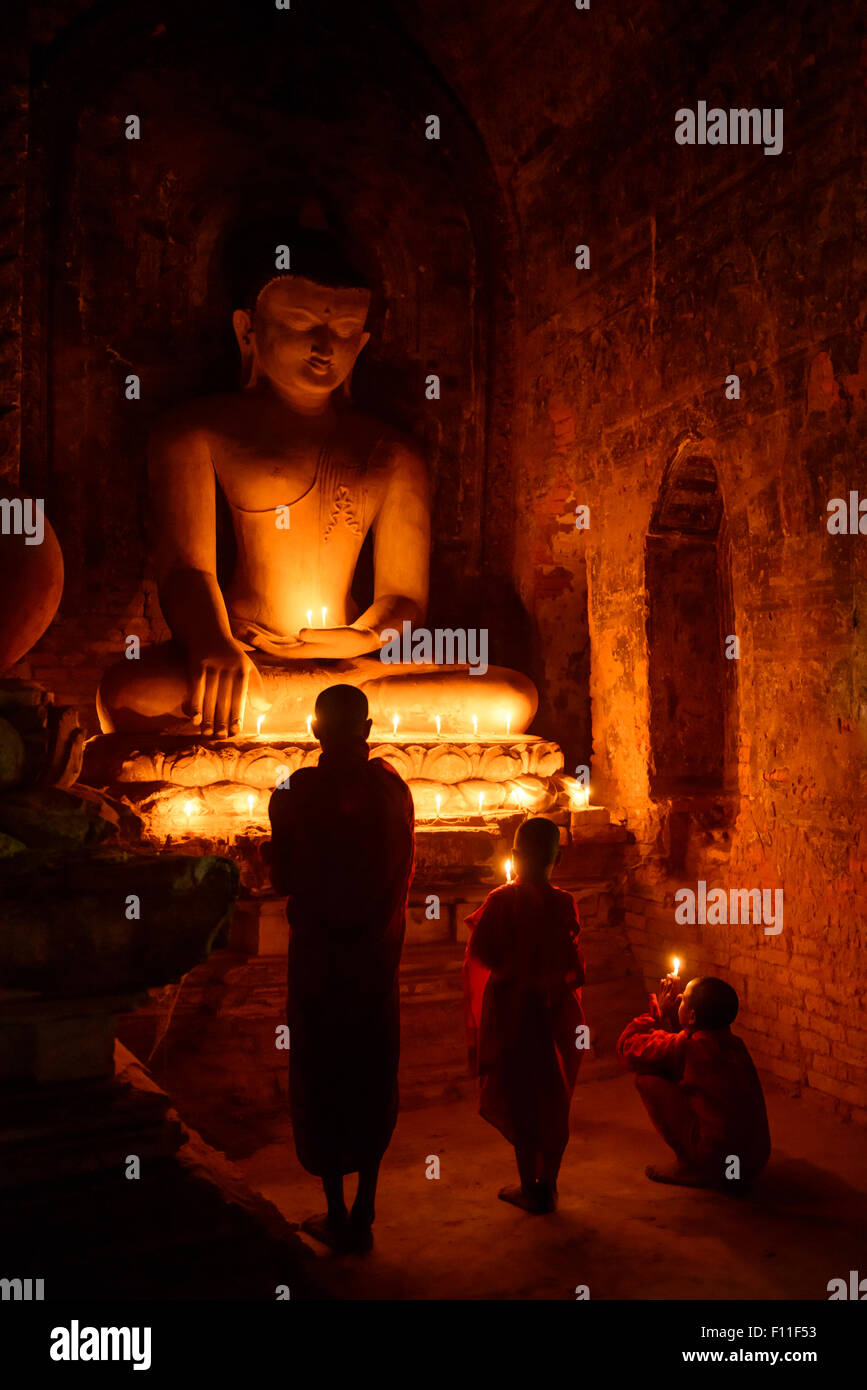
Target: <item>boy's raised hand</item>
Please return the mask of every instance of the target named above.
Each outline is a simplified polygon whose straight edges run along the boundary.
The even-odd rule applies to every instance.
[[[667,976],[660,981],[658,999],[660,1013],[664,1019],[670,1020],[676,1017],[679,1000],[682,994],[681,983],[680,979]]]

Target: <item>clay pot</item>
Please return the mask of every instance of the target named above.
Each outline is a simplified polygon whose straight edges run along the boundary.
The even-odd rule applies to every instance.
[[[26,533],[14,529],[16,517],[36,519],[35,501],[8,482],[0,482],[0,502],[7,499],[12,506],[0,508],[0,673],[14,665],[35,645],[55,616],[63,592],[64,572],[62,553],[53,529],[43,514],[43,535],[40,544],[28,544]]]

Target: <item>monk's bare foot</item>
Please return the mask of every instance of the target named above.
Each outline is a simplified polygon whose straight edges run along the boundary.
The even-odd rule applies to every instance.
[[[556,1211],[558,1204],[558,1192],[556,1183],[540,1180],[536,1184],[536,1209],[539,1214],[547,1214]]]
[[[338,1252],[342,1252],[350,1248],[350,1229],[348,1219],[344,1217],[343,1220],[331,1218],[328,1213],[319,1215],[308,1218],[301,1223],[301,1229],[321,1243]]]
[[[354,1208],[349,1220],[349,1248],[359,1255],[367,1255],[374,1247],[374,1219],[365,1212],[358,1212]]]
[[[521,1186],[510,1186],[502,1188],[498,1194],[499,1199],[516,1206],[530,1214],[541,1214],[536,1193],[526,1194]]]
[[[652,1181],[664,1184],[706,1189],[718,1189],[719,1184],[697,1169],[679,1163],[663,1167],[655,1165],[648,1165],[645,1170],[646,1176]]]

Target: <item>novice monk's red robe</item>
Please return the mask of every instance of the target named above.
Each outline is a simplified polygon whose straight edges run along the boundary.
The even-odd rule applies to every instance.
[[[729,1156],[739,1157],[741,1180],[752,1180],[766,1164],[770,1153],[770,1137],[762,1087],[746,1045],[726,1027],[712,1030],[688,1029],[672,1033],[664,1028],[654,996],[654,1011],[635,1018],[621,1034],[616,1048],[624,1063],[637,1074],[638,1090],[656,1128],[682,1163],[708,1170],[719,1179],[725,1179]]]
[[[380,758],[369,760],[367,744],[350,754],[323,752],[317,767],[301,769],[270,797],[272,843],[269,854],[272,879],[277,890],[288,892],[287,915],[290,925],[288,998],[290,1101],[294,1139],[300,1163],[314,1175],[351,1173],[382,1158],[397,1119],[399,1040],[398,969],[405,929],[405,912],[414,854],[413,803],[408,787],[394,770]]]
[[[584,982],[584,959],[578,943],[578,917],[573,897],[549,884],[537,885],[518,882],[495,889],[478,910],[466,919],[471,930],[464,963],[464,985],[470,1063],[480,1079],[480,1114],[504,1134],[512,1145],[537,1153],[537,1177],[543,1177],[544,1158],[559,1160],[568,1142],[570,1104],[581,1057],[576,1030],[582,1025],[581,986]]]

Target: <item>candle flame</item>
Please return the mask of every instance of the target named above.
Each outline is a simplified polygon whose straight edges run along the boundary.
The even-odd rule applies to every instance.
[[[440,736],[441,728],[441,718],[438,714],[435,718],[437,736]]]
[[[308,715],[306,719],[306,726],[307,734],[308,738],[312,736],[312,715]]]
[[[248,811],[251,818],[253,814],[254,802],[254,795],[250,794],[247,799]]]
[[[184,813],[188,820],[189,820],[193,812],[195,803],[191,800],[188,800],[184,805]]]
[[[672,977],[677,978],[680,973],[681,960],[676,956],[673,959]]]
[[[472,721],[474,737],[478,732],[478,717],[474,714],[472,717]]]
[[[393,735],[396,735],[399,723],[399,715],[395,713],[392,718]]]
[[[321,612],[322,619],[322,623],[323,629],[326,625],[327,607],[322,607]]]
[[[510,712],[506,714],[506,736],[510,736],[511,716]]]
[[[263,722],[266,715],[262,714],[257,717],[256,726],[256,731],[257,735],[261,733]]]
[[[307,610],[307,624],[308,628],[313,626],[313,610]]]
[[[510,883],[512,879],[512,859],[508,857],[505,861],[505,868],[506,882]]]
[[[482,811],[484,800],[484,793],[480,792],[478,795],[478,810],[481,815]]]
[[[442,798],[440,794],[437,794],[435,799],[436,805],[436,814],[439,818],[441,808]]]

